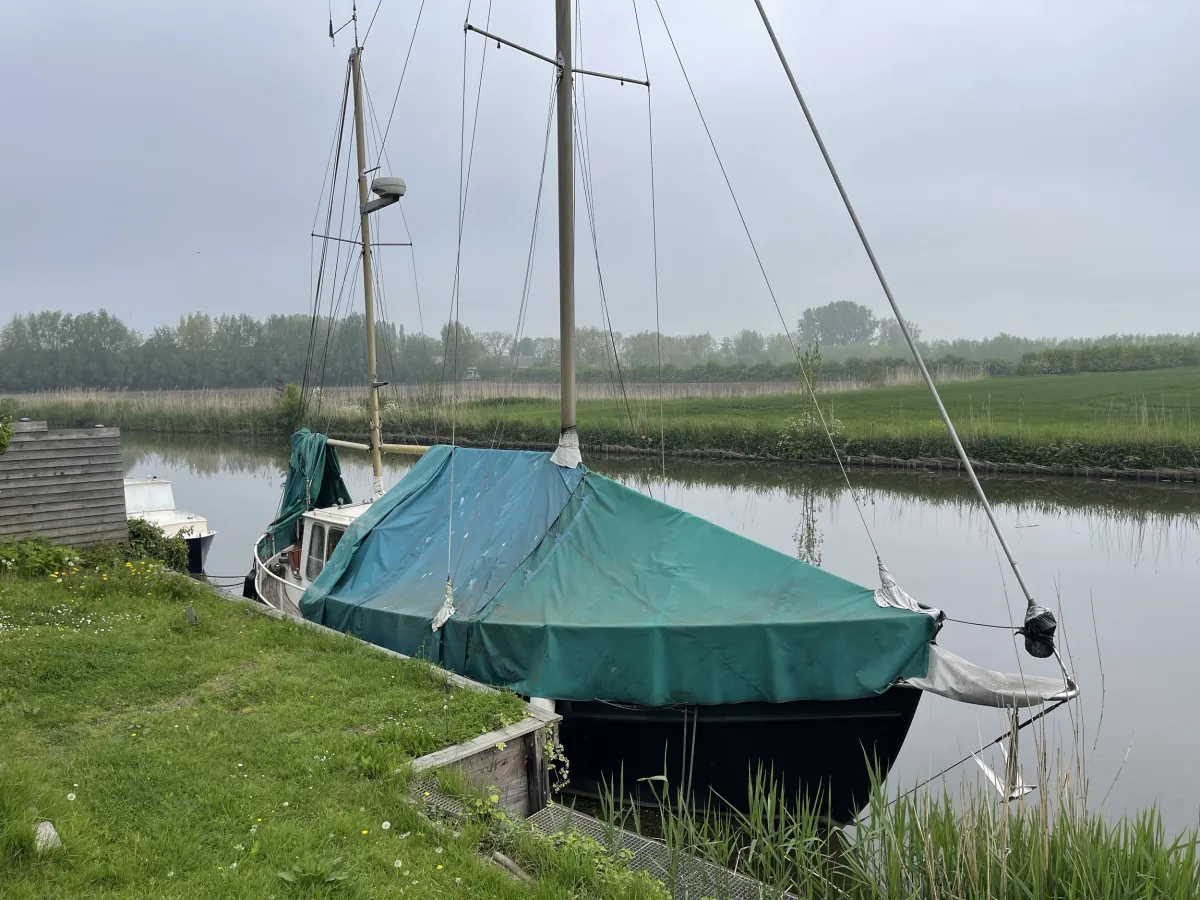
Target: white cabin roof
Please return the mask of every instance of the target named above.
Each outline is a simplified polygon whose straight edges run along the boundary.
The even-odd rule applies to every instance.
[[[124,490],[127,514],[142,513],[156,511],[168,511],[176,509],[170,481],[151,477],[124,479]]]
[[[306,518],[326,523],[345,527],[349,525],[371,507],[370,501],[340,506],[314,509],[304,514]]]

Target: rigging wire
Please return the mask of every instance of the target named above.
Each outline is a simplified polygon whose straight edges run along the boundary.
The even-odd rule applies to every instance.
[[[1069,702],[1068,698],[1055,702],[1041,711],[1027,719],[961,759],[944,768],[935,774],[889,801],[886,805],[890,807],[904,797],[912,794],[958,767],[970,761],[974,756],[996,745],[1009,738],[1016,732],[1042,719],[1056,709]]]
[[[531,232],[516,324],[514,330],[508,379],[510,390],[502,398],[491,445],[495,449],[502,439],[505,421],[502,414],[508,399],[519,366],[520,344],[523,334],[531,292],[534,266],[551,131],[553,126],[559,77],[556,70],[551,76],[551,80],[538,185],[535,200]]]
[[[364,47],[367,40],[368,39],[383,2],[383,0],[378,0],[377,4],[368,25],[361,42],[360,47]]]
[[[449,471],[447,557],[447,598],[449,601],[453,564],[452,550],[453,528],[454,472],[457,418],[457,377],[460,327],[459,318],[461,291],[461,260],[466,206],[477,131],[488,45],[484,42],[481,53],[469,152],[466,147],[466,135],[468,32],[463,28],[463,52],[460,133],[458,220],[455,267],[443,361],[443,386],[445,382],[446,365],[450,351],[450,338],[453,333],[454,365],[450,399],[451,417],[451,453]],[[489,0],[484,27],[489,29],[493,3]],[[465,20],[469,21],[473,0],[469,0]]]
[[[338,312],[341,306],[346,284],[345,273],[336,299],[330,298],[330,316],[326,334],[321,366],[319,384],[324,384],[330,345],[335,331]],[[338,215],[338,228],[337,237],[342,238],[347,232],[347,208],[351,178],[350,173],[352,167],[349,158],[352,148],[352,142],[345,142],[347,158],[343,187],[341,206]],[[339,239],[335,244],[333,276],[336,283],[337,273],[341,270],[343,242]],[[357,239],[360,230],[356,216],[349,224],[353,239]],[[347,275],[356,256],[347,249],[345,258]]]
[[[421,343],[425,362],[425,372],[429,369],[428,344],[426,338],[422,306],[419,289],[419,282],[415,258],[415,249],[413,245],[412,233],[409,227],[403,205],[398,204],[405,229],[406,239],[409,244],[409,251],[414,284],[414,294],[417,307],[419,328],[422,339]]]
[[[852,485],[846,468],[816,395],[815,388],[785,318],[757,247],[706,119],[661,6],[660,0],[653,0],[659,16],[717,162],[771,299],[798,364],[798,371],[802,376],[835,459],[849,490],[857,512],[877,559],[881,562],[880,554],[857,494]]]
[[[391,163],[387,153],[386,142],[395,113],[425,5],[425,0],[422,1],[419,7],[397,87],[386,124],[378,136],[378,144],[375,162],[377,168],[382,160],[387,162],[390,169]],[[405,229],[406,240],[409,245],[410,260],[413,274],[414,294],[417,307],[425,369],[429,369],[428,342],[424,339],[425,333],[423,312],[419,288],[419,279],[416,265],[412,234],[403,204],[398,206]],[[375,129],[379,132],[378,118],[368,90],[368,100]],[[393,397],[399,398],[397,386],[393,383]]]
[[[375,260],[374,279],[380,303],[380,322],[383,326],[383,342],[389,368],[389,383],[395,407],[399,416],[402,434],[413,432],[407,427],[402,405],[399,401],[398,389],[396,383],[396,369],[392,346],[392,328],[388,318],[388,313],[383,258],[381,253]],[[365,70],[363,68],[362,77],[367,107],[374,130],[373,137],[379,142],[377,159],[383,156],[381,133]],[[382,240],[382,222],[376,217],[380,240]]]
[[[660,311],[657,210],[652,107],[652,100],[646,53],[640,19],[637,8],[637,0],[631,0],[646,84],[651,212],[652,243],[658,379],[658,391],[660,422],[660,459],[662,475],[664,482],[664,499],[666,495],[666,473],[665,428],[662,339]]]
[[[619,389],[631,429],[636,428],[622,370],[611,315],[608,304],[598,248],[598,236],[595,221],[595,210],[589,134],[587,127],[586,91],[583,80],[577,85],[572,78],[572,92],[576,100],[572,125],[581,151],[576,157],[584,192],[585,208],[594,254],[598,291],[601,303],[602,315],[612,352],[611,361],[606,353],[610,378],[614,390]],[[575,17],[575,29],[576,53],[579,65],[583,63],[582,27],[580,3],[576,0]],[[615,379],[613,368],[615,363]]]
[[[329,245],[329,237],[342,145],[344,139],[351,72],[350,65],[347,61],[346,73],[337,126],[331,148],[331,159],[327,166],[321,189],[323,197],[327,182],[330,188],[324,235],[328,236],[323,240],[315,290],[311,282],[312,262],[312,244],[310,240],[310,289],[313,293],[313,311],[301,387],[302,410],[306,402],[310,367],[316,343],[316,335],[320,309],[320,300]],[[320,202],[315,214],[312,231],[316,232],[316,226],[320,216]]]
[[[398,101],[412,53],[417,32],[425,5],[425,0],[421,0],[419,7],[397,87],[389,114],[380,143],[380,156],[385,156],[386,142],[397,106]],[[376,166],[380,161],[380,157],[376,158]]]
[[[582,155],[579,160],[581,181],[584,188],[585,211],[594,253],[598,290],[600,298],[602,315],[608,338],[608,344],[605,355],[609,370],[610,382],[615,391],[619,390],[631,428],[635,427],[634,420],[621,365],[611,315],[608,304],[599,255],[592,186],[592,177],[589,159]],[[575,130],[580,146],[586,146],[586,134],[582,129],[578,115],[575,119]],[[611,358],[608,352],[611,347]]]
[[[1013,572],[1027,600],[1027,622],[1037,608],[1034,598],[1004,537],[991,505],[960,440],[898,304],[821,136],[763,6],[761,0],[754,1],[781,64],[784,69],[803,114],[832,179],[876,276],[910,348],[920,371],[931,393],[956,449]]]
[[[482,93],[482,85],[487,56],[488,42],[484,41],[481,53],[469,149],[466,144],[467,68],[467,33],[464,29],[462,97],[460,125],[459,198],[456,258],[450,305],[451,326],[454,330],[455,348],[457,352],[459,329],[454,326],[460,306],[461,256],[467,199],[469,194],[470,178],[472,171]],[[442,368],[442,380],[444,385],[449,354],[449,331],[446,336]],[[493,3],[489,0],[484,30],[489,29]],[[456,351],[453,375],[457,376],[457,355]],[[468,20],[473,0],[469,0],[467,14]],[[456,426],[452,411],[452,430]]]
[[[551,78],[543,151],[528,254],[517,323],[514,332],[514,339],[508,378],[510,387],[514,384],[519,358],[519,344],[523,331],[531,289],[533,269],[550,138],[555,112],[555,104],[559,78],[556,69]],[[509,398],[506,394],[500,398],[500,408],[496,416],[496,423],[490,447],[494,448],[498,446],[503,437],[505,421],[503,412]],[[471,516],[463,531],[470,533],[481,505],[473,503]],[[454,577],[456,577],[466,550],[465,541],[460,548],[459,558],[454,567]],[[490,468],[485,474],[481,490],[486,490],[491,477]]]

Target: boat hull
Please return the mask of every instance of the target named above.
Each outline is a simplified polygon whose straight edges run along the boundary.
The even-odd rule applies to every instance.
[[[189,573],[195,575],[203,574],[208,553],[216,533],[211,531],[201,535],[184,537],[188,550],[188,563]]]
[[[692,799],[702,805],[713,793],[740,810],[748,808],[750,780],[758,769],[774,773],[789,798],[801,791],[817,800],[834,822],[849,822],[869,798],[873,765],[885,778],[896,758],[912,723],[922,692],[897,685],[878,696],[849,701],[733,704],[695,707],[641,707],[603,703],[559,701],[556,708],[563,716],[559,737],[570,765],[569,793],[597,797],[608,786],[623,782],[625,793],[644,803],[654,801],[650,782],[639,780],[665,775],[673,792],[684,781],[685,759],[689,754]]]

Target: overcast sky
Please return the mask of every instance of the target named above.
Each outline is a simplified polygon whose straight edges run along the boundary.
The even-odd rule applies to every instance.
[[[803,90],[905,312],[930,336],[1059,335],[1198,330],[1200,296],[1200,3],[1177,2],[819,2],[772,0],[766,4]],[[144,332],[192,310],[261,315],[309,310],[311,237],[340,101],[351,31],[329,44],[327,0],[58,1],[7,5],[0,28],[0,315],[39,309],[110,309]],[[790,327],[805,307],[848,298],[884,313],[885,305],[750,0],[663,0],[664,11]],[[661,320],[667,333],[781,328],[652,1],[637,0],[651,79],[658,208]],[[455,261],[465,1],[427,0],[386,147],[391,171],[409,181],[404,207],[415,248],[381,248],[389,318],[433,331],[447,318]],[[548,65],[492,43],[485,56],[476,147],[462,247],[461,319],[473,327],[512,331],[517,319],[537,188],[551,75]],[[655,326],[646,94],[641,87],[589,79],[585,89],[599,254],[614,327],[627,333]],[[639,77],[643,68],[631,1],[582,0],[582,65]],[[392,104],[420,0],[384,0],[363,54],[368,83],[381,127]],[[553,157],[525,333],[549,334],[557,330]],[[552,55],[554,22],[551,0],[494,0],[490,30]],[[595,260],[581,192],[578,225],[579,323],[601,323]],[[484,41],[473,34],[467,41],[470,114]],[[404,240],[404,224],[395,208],[379,213],[380,240]],[[486,0],[474,0],[469,18],[481,28],[490,13]],[[349,3],[334,0],[336,25],[349,18]],[[376,3],[363,0],[360,35]]]

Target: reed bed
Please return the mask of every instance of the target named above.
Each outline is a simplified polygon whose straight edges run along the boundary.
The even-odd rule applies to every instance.
[[[1192,409],[1200,403],[1200,368],[1163,373],[1145,372],[1033,377],[945,383],[941,391],[969,453],[977,460],[999,463],[1138,469],[1200,467],[1200,425]],[[954,448],[923,386],[829,392],[817,398],[833,438],[827,437],[808,396],[793,393],[692,397],[627,396],[580,400],[579,427],[585,444],[668,454],[721,453],[757,458],[831,460],[834,446],[843,454],[909,459],[954,457]],[[298,422],[295,410],[285,408],[274,390],[248,391],[115,392],[69,391],[24,395],[0,399],[0,411],[48,420],[58,426],[116,425],[143,432],[266,435],[288,434]],[[453,438],[499,446],[555,443],[559,432],[558,405],[554,397],[510,396],[474,399],[459,393],[486,383],[477,382],[471,387],[434,385],[403,391],[388,389],[383,401],[384,432],[392,440],[444,441]],[[340,388],[310,393],[303,423],[335,436],[361,439],[367,433],[368,409],[361,389]]]
[[[1073,786],[1080,782],[1061,772],[1054,785],[1023,801],[1001,804],[996,793],[965,786],[960,792],[890,795],[877,783],[866,809],[850,827],[831,826],[818,799],[787,797],[777,783],[761,771],[751,778],[749,807],[743,811],[724,808],[719,800],[700,810],[664,788],[650,817],[609,790],[601,803],[601,816],[611,836],[615,827],[639,831],[652,820],[654,836],[663,841],[671,862],[666,886],[673,896],[685,896],[689,877],[688,859],[699,859],[760,882],[762,898],[812,898],[816,900],[875,900],[879,898],[954,898],[958,900],[1001,900],[1042,897],[1069,900],[1124,900],[1128,898],[1193,898],[1200,895],[1200,837],[1195,828],[1169,836],[1155,807],[1110,821],[1089,810]],[[731,886],[715,885],[707,888],[705,896],[731,897]]]

